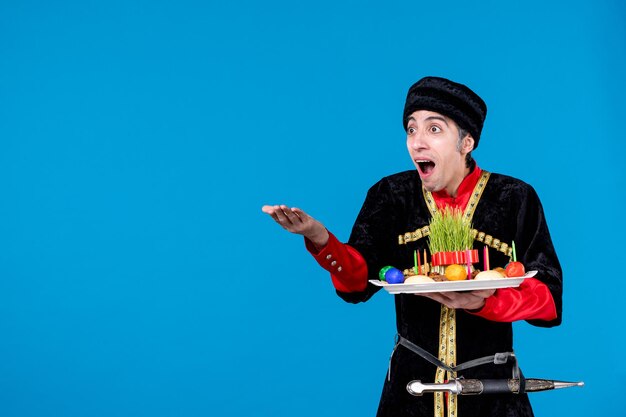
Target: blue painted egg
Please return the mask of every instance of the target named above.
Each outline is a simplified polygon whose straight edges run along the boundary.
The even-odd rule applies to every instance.
[[[403,272],[396,268],[391,268],[385,272],[385,279],[388,283],[393,284],[398,284],[403,283],[405,278],[404,277]]]

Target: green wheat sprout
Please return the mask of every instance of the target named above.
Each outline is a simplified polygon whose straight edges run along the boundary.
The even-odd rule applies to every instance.
[[[472,248],[473,242],[473,238],[471,233],[472,227],[471,223],[463,219],[463,213],[458,209],[447,207],[443,210],[438,210],[433,216],[430,225],[429,247],[431,254],[440,252],[461,251]]]

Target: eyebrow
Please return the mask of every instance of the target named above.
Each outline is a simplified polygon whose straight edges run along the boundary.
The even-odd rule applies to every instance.
[[[444,117],[438,116],[430,116],[425,119],[426,120],[440,120],[446,124],[446,126],[449,126],[447,121]]]
[[[435,120],[439,120],[445,123],[447,127],[449,125],[447,121],[444,117],[440,116],[430,116],[426,118],[425,117],[424,121]],[[412,116],[410,116],[407,120],[407,122],[413,120],[411,121],[417,122],[417,120]]]

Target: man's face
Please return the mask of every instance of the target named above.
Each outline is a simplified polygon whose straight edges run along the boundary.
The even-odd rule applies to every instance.
[[[466,168],[465,155],[473,149],[473,138],[468,135],[461,141],[461,145],[459,150],[459,131],[457,125],[452,119],[435,112],[424,110],[417,110],[409,116],[407,127],[407,147],[410,155],[417,169],[424,186],[428,191],[435,192],[445,189],[450,195],[455,196],[459,185],[470,169]]]

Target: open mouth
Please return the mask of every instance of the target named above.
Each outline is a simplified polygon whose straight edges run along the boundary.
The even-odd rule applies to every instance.
[[[432,161],[424,159],[416,159],[415,161],[419,170],[421,174],[426,175],[430,174],[434,169],[436,164]]]

